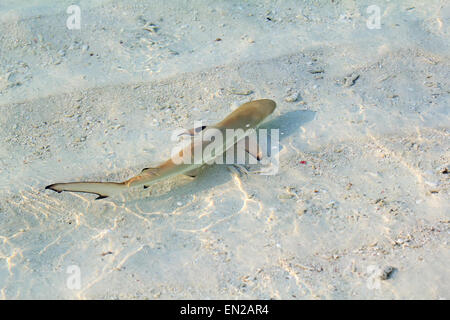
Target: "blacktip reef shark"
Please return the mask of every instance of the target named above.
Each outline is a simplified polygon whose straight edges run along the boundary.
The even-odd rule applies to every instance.
[[[44,189],[49,189],[60,193],[63,191],[88,193],[97,194],[97,199],[103,199],[115,194],[133,187],[143,186],[146,188],[152,184],[165,179],[182,174],[195,177],[199,168],[221,155],[227,150],[227,146],[234,146],[236,143],[245,138],[265,120],[276,109],[276,103],[268,99],[261,99],[245,103],[233,111],[224,119],[214,125],[194,128],[187,131],[189,135],[194,136],[200,132],[206,131],[209,129],[217,129],[220,133],[225,134],[227,129],[233,129],[240,134],[224,139],[223,144],[220,148],[216,149],[214,155],[202,158],[200,163],[193,161],[188,162],[190,163],[174,161],[173,157],[166,161],[155,167],[142,169],[141,173],[123,182],[80,182],[58,183],[49,185]],[[195,148],[200,146],[204,148],[211,144],[212,140],[196,139],[192,139],[192,142],[179,152],[179,156],[181,157],[188,152],[193,157]],[[262,156],[261,152],[257,147],[256,151],[250,152],[248,145],[245,150],[260,160]]]

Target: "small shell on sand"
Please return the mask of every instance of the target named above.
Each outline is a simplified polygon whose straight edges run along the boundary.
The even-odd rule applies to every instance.
[[[233,89],[229,89],[229,93],[231,94],[240,95],[249,95],[253,93],[253,90],[238,89],[232,88]]]
[[[284,200],[288,199],[292,199],[295,195],[287,193],[282,193],[284,194],[280,194],[278,197],[279,199]]]
[[[317,74],[324,73],[324,69],[322,68],[314,68],[316,69],[311,69],[307,71],[312,74]]]
[[[159,29],[159,27],[152,23],[147,23],[142,29],[147,31],[151,33],[156,33]]]
[[[284,100],[287,102],[296,102],[299,98],[299,93],[295,92],[288,95]]]

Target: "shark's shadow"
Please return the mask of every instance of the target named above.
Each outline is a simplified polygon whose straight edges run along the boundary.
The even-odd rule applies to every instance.
[[[295,111],[290,111],[279,116],[271,120],[265,122],[259,126],[259,129],[279,129],[285,134],[282,136],[280,136],[280,141],[291,135],[303,125],[308,122],[312,121],[314,119],[316,112],[307,110],[297,110]]]
[[[226,183],[232,178],[226,169],[227,165],[220,165],[216,164],[214,165],[208,166],[200,173],[198,177],[192,180],[174,188],[160,195],[150,195],[143,197],[157,201],[163,201],[169,199],[177,198],[188,195],[189,196],[198,195],[212,188]],[[290,111],[276,117],[276,118],[263,123],[258,129],[279,129],[283,134],[279,136],[280,142],[280,150],[282,147],[282,142],[287,138],[299,130],[300,127],[306,123],[313,120],[315,116],[315,112],[307,110],[297,110],[295,111]],[[138,198],[126,200],[127,203],[132,203],[143,199],[142,197]]]

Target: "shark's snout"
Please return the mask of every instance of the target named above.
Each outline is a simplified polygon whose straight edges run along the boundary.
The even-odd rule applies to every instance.
[[[260,107],[266,115],[267,116],[271,114],[275,110],[276,106],[276,105],[275,101],[268,99],[261,99],[260,101],[259,99],[260,105]]]

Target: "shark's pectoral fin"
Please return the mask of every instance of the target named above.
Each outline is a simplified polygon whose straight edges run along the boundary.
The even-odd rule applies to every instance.
[[[261,150],[261,148],[258,143],[254,142],[255,143],[250,144],[250,140],[249,137],[246,137],[245,140],[245,151],[255,158],[259,161],[263,158],[263,154]]]
[[[186,130],[178,135],[178,136],[187,135],[192,137],[193,136],[199,133],[208,127],[206,126],[200,126],[198,127],[192,128],[188,130]]]

